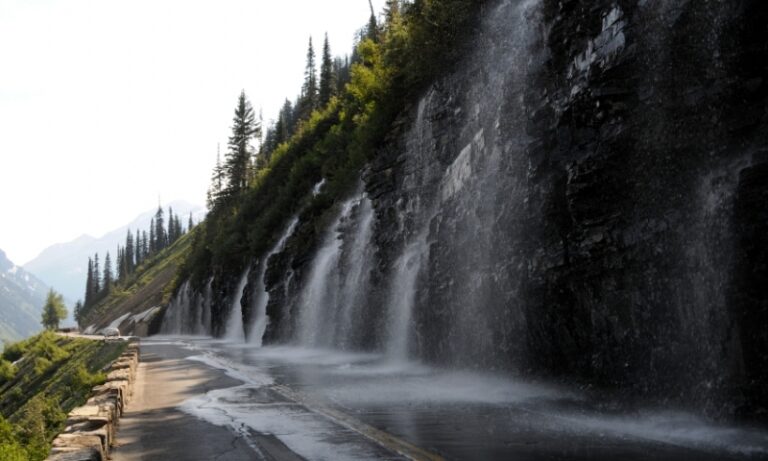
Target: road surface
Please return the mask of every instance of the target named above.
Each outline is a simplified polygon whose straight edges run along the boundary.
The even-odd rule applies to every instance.
[[[768,459],[768,432],[760,428],[727,426],[666,409],[623,414],[566,389],[499,376],[436,369],[413,363],[391,363],[374,354],[358,354],[284,347],[262,348],[203,338],[150,338],[142,341],[142,357],[135,394],[120,425],[114,457],[116,461],[155,460],[243,460],[247,459],[283,461],[308,460],[424,460],[459,459],[506,460],[643,460],[696,461]]]

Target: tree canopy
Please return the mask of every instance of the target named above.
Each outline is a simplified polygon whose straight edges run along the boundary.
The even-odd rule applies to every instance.
[[[45,305],[44,304],[42,315],[42,323],[44,327],[49,330],[54,330],[58,329],[60,322],[65,319],[68,313],[62,295],[57,293],[52,288],[48,293]]]

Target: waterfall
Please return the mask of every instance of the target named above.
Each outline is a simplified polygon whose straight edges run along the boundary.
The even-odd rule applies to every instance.
[[[345,241],[350,240],[349,245],[345,245],[342,252],[342,259],[345,263],[342,268],[342,277],[338,299],[340,314],[336,324],[335,341],[336,345],[342,349],[351,349],[360,335],[359,332],[365,325],[355,323],[354,311],[364,304],[370,287],[369,280],[373,250],[371,243],[373,235],[374,212],[371,200],[367,196],[363,196],[356,205],[357,216],[354,222],[354,226],[345,233]]]
[[[342,242],[338,234],[338,229],[343,220],[347,218],[352,208],[353,200],[348,200],[343,204],[337,217],[327,233],[321,246],[313,260],[308,277],[298,299],[299,310],[298,337],[300,344],[307,346],[327,346],[332,345],[338,297],[338,265]]]
[[[369,293],[369,275],[371,270],[373,226],[375,216],[371,200],[365,195],[355,197],[344,202],[311,263],[307,277],[297,298],[298,312],[298,328],[296,340],[301,345],[311,347],[320,346],[351,350],[365,335],[366,328],[370,327],[366,319],[359,319],[355,314],[364,304]]]
[[[524,329],[523,306],[517,302],[517,283],[524,278],[525,260],[523,244],[529,162],[526,151],[528,114],[524,95],[531,75],[543,59],[539,39],[538,0],[500,2],[483,23],[484,34],[478,38],[475,53],[458,75],[430,89],[420,101],[412,123],[404,136],[405,148],[402,182],[384,207],[396,207],[398,223],[389,227],[403,242],[393,254],[388,254],[388,289],[385,306],[387,312],[386,353],[395,361],[417,355],[460,366],[493,366],[509,361],[509,350],[524,347],[525,336],[506,333]],[[493,341],[503,333],[509,345]],[[452,114],[450,129],[446,129],[445,114]]]
[[[386,352],[391,360],[404,361],[408,358],[410,344],[413,328],[412,321],[417,282],[423,261],[427,256],[426,232],[422,232],[416,241],[407,246],[405,250],[396,263],[390,290],[389,311],[389,325],[387,333],[387,338]]]
[[[249,342],[261,348],[264,333],[267,327],[269,320],[266,311],[267,306],[269,302],[269,294],[265,286],[264,278],[271,257],[283,250],[288,239],[293,233],[298,223],[298,218],[294,217],[278,241],[262,260],[259,266],[259,273],[256,279],[256,286],[253,291],[254,295],[253,300],[254,313],[254,318]]]
[[[201,335],[210,334],[210,319],[211,287],[212,279],[209,279],[202,295],[193,291],[189,281],[183,283],[167,307],[160,330],[160,334],[177,335],[184,334]]]
[[[242,313],[241,301],[245,287],[248,281],[249,269],[247,269],[240,278],[238,285],[234,294],[229,316],[226,327],[225,336],[227,340],[235,342],[243,342],[245,338]]]

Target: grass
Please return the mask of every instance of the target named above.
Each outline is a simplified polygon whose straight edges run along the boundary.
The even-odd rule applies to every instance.
[[[97,341],[59,336],[51,332],[44,332],[34,337],[6,347],[0,360],[0,459],[12,461],[38,461],[47,457],[52,439],[63,430],[66,415],[74,408],[85,403],[93,386],[103,383],[105,379],[103,370],[125,350],[126,343]]]
[[[106,320],[115,318],[122,314],[129,312],[138,312],[158,305],[167,304],[172,296],[176,281],[178,269],[190,250],[197,227],[183,236],[171,246],[167,248],[143,263],[136,270],[124,283],[114,286],[109,295],[92,307],[80,322],[84,326],[94,324],[103,324]]]

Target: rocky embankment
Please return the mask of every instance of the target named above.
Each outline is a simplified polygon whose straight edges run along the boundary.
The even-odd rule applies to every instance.
[[[134,342],[129,344],[126,350],[109,368],[105,384],[94,387],[92,395],[84,405],[71,411],[67,418],[65,430],[54,441],[48,461],[100,461],[108,459],[111,448],[114,443],[119,420],[133,393],[133,389],[139,362],[139,344]]]

